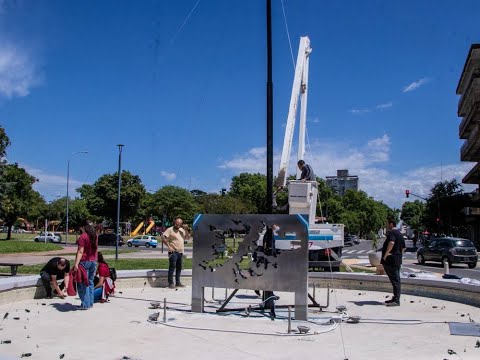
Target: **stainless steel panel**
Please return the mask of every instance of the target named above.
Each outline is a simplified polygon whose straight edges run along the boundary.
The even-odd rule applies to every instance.
[[[307,315],[308,265],[308,226],[304,219],[297,215],[198,215],[194,222],[193,258],[192,271],[192,311],[203,312],[203,287],[210,287],[295,292],[296,319],[306,319]],[[232,255],[225,256],[224,251],[229,247],[225,240],[233,234],[244,234],[243,238],[236,236],[236,250]],[[277,238],[293,238],[290,249],[275,249],[275,243]],[[272,241],[270,235],[274,233]]]
[[[480,337],[480,324],[476,323],[454,323],[450,322],[449,327],[451,335],[472,336]]]

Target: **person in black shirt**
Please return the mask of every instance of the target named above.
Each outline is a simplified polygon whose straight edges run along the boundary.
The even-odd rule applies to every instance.
[[[66,291],[68,287],[69,282],[70,262],[64,258],[60,257],[56,257],[48,261],[46,265],[41,269],[40,274],[41,279],[46,291],[46,298],[52,298],[52,286],[59,298],[63,298],[67,296]],[[57,281],[63,279],[63,283],[59,286]]]
[[[400,274],[400,269],[402,262],[402,254],[405,249],[405,242],[399,230],[396,229],[396,222],[392,220],[388,220],[387,229],[388,229],[387,236],[382,249],[382,258],[381,262],[388,277],[393,287],[393,295],[392,299],[385,302],[387,306],[399,306],[400,304],[401,287]]]
[[[306,164],[304,160],[299,160],[297,164],[299,169],[302,171],[301,175],[300,180],[305,181],[316,181],[316,177],[312,168],[310,165]]]

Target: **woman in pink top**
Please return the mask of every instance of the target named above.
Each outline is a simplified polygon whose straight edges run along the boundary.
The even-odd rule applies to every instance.
[[[98,243],[97,236],[95,229],[87,220],[81,228],[82,233],[78,239],[77,242],[78,247],[74,266],[73,270],[77,272],[80,265],[86,270],[89,284],[88,286],[82,283],[77,283],[77,288],[81,303],[80,308],[85,310],[91,308],[94,302],[94,279],[96,267]]]

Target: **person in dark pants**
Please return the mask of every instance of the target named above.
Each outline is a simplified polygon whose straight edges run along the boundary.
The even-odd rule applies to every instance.
[[[169,263],[168,280],[169,288],[184,287],[181,281],[182,260],[184,249],[184,242],[190,236],[183,226],[183,220],[177,217],[174,221],[174,225],[166,230],[162,235],[162,241],[168,247]],[[175,271],[175,285],[173,281],[173,274]]]
[[[41,279],[46,291],[46,298],[53,298],[53,288],[56,292],[56,295],[62,298],[67,297],[66,290],[68,287],[69,282],[70,262],[64,258],[58,257],[54,257],[41,269],[40,274]],[[58,280],[62,280],[63,278],[64,282],[59,286],[58,284]]]
[[[396,222],[393,220],[388,220],[387,229],[388,230],[386,239],[383,245],[382,252],[382,258],[381,262],[388,277],[393,287],[393,295],[392,299],[385,301],[387,306],[399,306],[400,304],[401,288],[400,269],[402,262],[402,254],[405,249],[405,242],[400,232],[396,227]]]

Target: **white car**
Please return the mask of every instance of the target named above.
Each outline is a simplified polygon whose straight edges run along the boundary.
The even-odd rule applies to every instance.
[[[41,233],[40,235],[35,237],[34,240],[36,242],[45,242],[56,243],[60,243],[62,239],[60,235],[52,232],[47,232],[45,237],[45,233]]]
[[[127,240],[127,246],[130,247],[134,246],[136,247],[140,246],[144,246],[148,248],[150,247],[155,248],[157,247],[158,243],[157,239],[153,236],[145,235],[139,235],[131,239]]]

